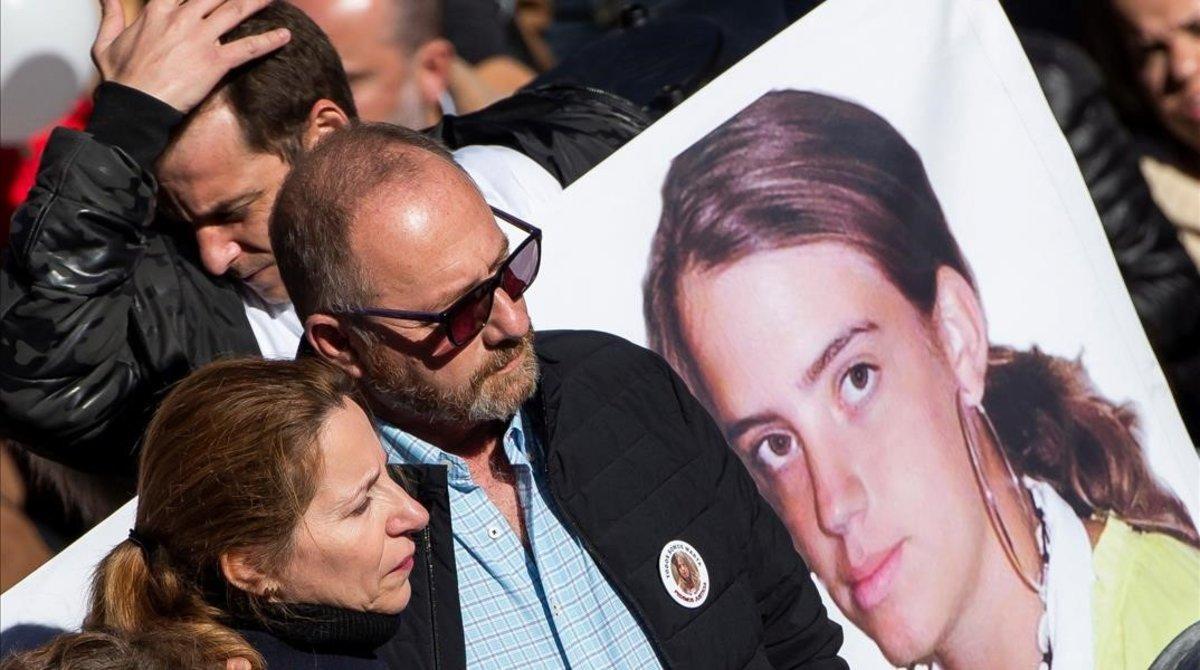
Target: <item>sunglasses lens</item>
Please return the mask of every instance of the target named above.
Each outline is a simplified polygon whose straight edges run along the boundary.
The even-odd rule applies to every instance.
[[[487,284],[476,288],[461,300],[454,308],[449,318],[448,329],[449,338],[455,346],[463,346],[479,333],[487,321],[492,307],[493,292]]]
[[[501,278],[501,286],[513,300],[519,299],[532,283],[536,277],[540,262],[540,240],[535,238],[523,247],[507,266]]]

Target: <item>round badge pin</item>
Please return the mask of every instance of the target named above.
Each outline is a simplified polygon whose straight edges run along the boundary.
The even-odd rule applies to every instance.
[[[709,593],[710,584],[709,575],[704,560],[698,551],[690,544],[681,540],[673,540],[665,545],[660,553],[659,570],[663,585],[670,596],[679,604],[688,608],[697,608],[705,602]]]

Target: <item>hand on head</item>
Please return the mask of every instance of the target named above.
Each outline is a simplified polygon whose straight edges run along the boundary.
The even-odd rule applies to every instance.
[[[271,0],[192,0],[181,3],[171,0],[150,0],[141,14],[127,28],[121,0],[102,0],[102,16],[92,55],[103,80],[122,84],[146,93],[185,113],[200,103],[229,70],[284,46],[292,37],[287,29],[279,29],[221,44],[219,37],[268,4]]]

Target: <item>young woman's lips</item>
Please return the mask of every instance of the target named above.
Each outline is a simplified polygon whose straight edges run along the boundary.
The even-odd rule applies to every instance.
[[[853,598],[857,607],[864,611],[872,609],[889,595],[900,566],[903,545],[902,541],[889,549],[875,554],[858,566],[852,569],[850,584]]]

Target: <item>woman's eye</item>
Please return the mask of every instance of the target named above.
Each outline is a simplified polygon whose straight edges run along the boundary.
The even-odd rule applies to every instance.
[[[862,362],[851,367],[842,378],[840,391],[843,401],[852,405],[859,404],[873,389],[878,379],[878,369]]]
[[[753,450],[754,455],[758,462],[768,469],[777,469],[784,465],[796,450],[796,444],[792,437],[783,433],[773,433],[760,440],[755,446]]]
[[[371,497],[369,495],[356,509],[351,512],[351,516],[359,516],[366,512],[369,507],[371,501]]]

